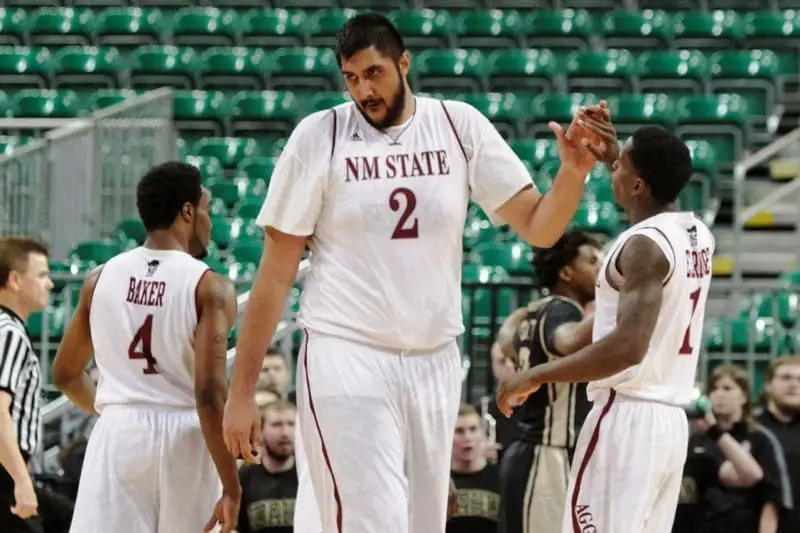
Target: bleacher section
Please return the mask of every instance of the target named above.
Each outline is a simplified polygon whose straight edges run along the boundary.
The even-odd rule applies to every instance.
[[[112,0],[74,0],[75,7],[50,6],[47,0],[17,0],[0,7],[0,115],[18,118],[76,118],[123,101],[149,88],[174,87],[173,111],[180,157],[200,167],[213,194],[213,244],[208,263],[247,290],[261,253],[262,235],[253,221],[266,194],[274,163],[295,123],[305,115],[348,100],[331,46],[342,23],[359,9],[389,10],[413,54],[411,81],[416,92],[468,101],[488,117],[527,165],[539,188],[547,191],[558,169],[558,153],[546,124],[551,120],[567,123],[578,106],[607,98],[622,139],[644,124],[658,124],[676,131],[691,147],[696,176],[679,201],[683,209],[691,209],[713,223],[729,188],[733,163],[774,137],[787,94],[796,93],[800,74],[800,12],[796,1],[699,0],[581,1],[508,0],[372,1],[294,0],[290,1],[224,0],[212,2],[219,7],[191,6],[172,0],[141,0],[136,7]],[[465,320],[476,343],[490,339],[492,328],[531,291],[480,289],[482,284],[531,280],[530,249],[510,232],[493,227],[473,205],[469,212],[464,240]],[[708,341],[709,352],[765,353],[769,356],[796,348],[797,296],[788,283],[778,298],[756,298],[739,314],[713,323]],[[78,275],[145,238],[141,224],[133,218],[120,221],[115,232],[73,246],[68,258],[53,263],[53,270]],[[613,203],[608,169],[598,166],[587,180],[585,197],[573,225],[612,238],[626,223]],[[31,330],[57,343],[77,294],[73,283],[59,285],[50,318],[32,317]],[[0,156],[13,154],[30,139],[32,131],[4,131],[0,141]]]

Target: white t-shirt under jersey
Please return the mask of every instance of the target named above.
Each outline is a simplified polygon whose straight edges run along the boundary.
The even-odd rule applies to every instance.
[[[267,198],[256,222],[291,235],[310,236],[311,269],[304,286],[298,322],[313,331],[395,349],[431,349],[453,340],[464,331],[461,313],[462,236],[470,197],[497,223],[496,209],[532,182],[526,168],[488,120],[474,108],[465,103],[416,97],[416,113],[408,123],[383,133],[370,126],[352,102],[305,117],[292,134],[274,169]]]
[[[670,270],[664,281],[663,297],[657,321],[648,349],[641,363],[608,378],[590,383],[588,387],[588,396],[592,401],[611,388],[626,396],[676,405],[685,405],[691,400],[701,346],[706,303],[711,280],[711,261],[715,247],[713,235],[706,225],[690,212],[667,212],[649,218],[633,226],[621,234],[611,248],[599,273],[596,288],[596,308],[592,340],[596,341],[607,335],[616,327],[619,298],[618,288],[624,281],[617,268],[617,260],[624,244],[634,235],[643,235],[652,239],[660,248],[670,263]]]
[[[208,270],[208,266],[181,251],[160,251],[140,247],[115,256],[103,266],[96,285],[90,306],[90,327],[99,375],[95,405],[99,412],[107,405],[152,405],[171,408],[194,408],[194,335],[197,324],[196,289],[201,278]]]

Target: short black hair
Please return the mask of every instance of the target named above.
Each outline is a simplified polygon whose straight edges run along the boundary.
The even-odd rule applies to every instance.
[[[137,208],[141,219],[147,231],[170,228],[183,207],[188,202],[197,207],[202,195],[202,177],[200,171],[194,166],[187,163],[173,161],[164,163],[154,167],[143,176],[137,187]]]
[[[674,202],[693,174],[693,166],[690,151],[683,141],[662,127],[654,126],[647,126],[636,130],[632,137],[632,145],[629,151],[630,159],[638,174],[649,186],[653,199],[664,205]]]
[[[570,229],[550,248],[534,248],[533,265],[541,286],[548,289],[554,288],[558,281],[560,271],[578,256],[580,247],[584,245],[590,245],[600,249],[600,243],[590,235],[579,229]]]
[[[373,46],[381,53],[392,58],[397,61],[406,49],[403,39],[396,27],[386,16],[376,13],[363,13],[354,16],[348,20],[340,30],[338,36],[336,50],[337,61],[341,67],[342,58],[347,59],[362,50]]]

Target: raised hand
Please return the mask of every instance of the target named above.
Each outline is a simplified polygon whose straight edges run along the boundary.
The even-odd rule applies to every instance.
[[[556,122],[550,122],[548,125],[555,135],[557,140],[562,170],[566,170],[571,174],[582,179],[590,172],[596,161],[595,155],[585,145],[585,141],[589,140],[582,135],[577,133],[575,123],[570,127],[569,134]]]
[[[616,132],[610,117],[610,113],[603,100],[599,105],[588,106],[580,109],[577,114],[575,124],[580,131],[587,132],[589,138],[594,138],[594,142],[585,140],[580,142],[600,161],[612,166],[619,156],[620,148]]]

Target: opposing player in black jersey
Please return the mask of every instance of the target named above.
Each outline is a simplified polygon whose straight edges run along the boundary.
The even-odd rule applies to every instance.
[[[516,409],[514,418],[518,424],[517,440],[511,444],[503,457],[501,465],[501,511],[499,533],[560,533],[567,490],[571,457],[581,425],[590,408],[584,384],[558,383],[543,387],[529,397],[525,403]],[[578,230],[570,230],[551,249],[535,249],[534,265],[542,286],[550,291],[548,297],[529,303],[526,313],[520,314],[513,343],[502,346],[504,352],[516,360],[517,369],[521,371],[559,357],[567,356],[592,342],[592,311],[586,309],[593,303],[595,282],[602,260],[600,246],[592,237]]]

